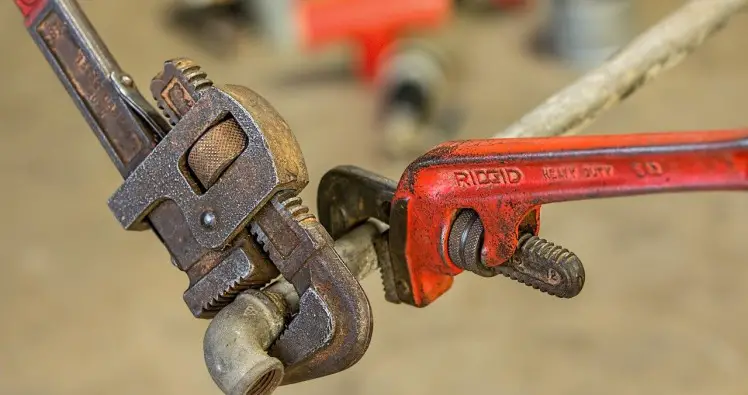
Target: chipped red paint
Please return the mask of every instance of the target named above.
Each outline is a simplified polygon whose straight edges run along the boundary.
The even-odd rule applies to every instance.
[[[21,12],[24,18],[26,26],[30,26],[36,16],[43,9],[46,4],[47,0],[14,0],[15,4],[17,5]]]
[[[661,192],[711,190],[748,190],[748,130],[688,132],[644,134],[460,141],[441,144],[412,163],[401,177],[392,207],[404,207],[392,218],[401,218],[390,228],[403,238],[398,244],[404,246],[403,261],[392,263],[406,266],[411,278],[409,286],[415,306],[426,306],[450,288],[453,277],[462,271],[449,258],[447,240],[453,218],[460,209],[470,208],[478,213],[486,230],[482,253],[486,266],[499,266],[509,259],[517,247],[519,231],[538,233],[541,204],[606,197],[638,195]]]

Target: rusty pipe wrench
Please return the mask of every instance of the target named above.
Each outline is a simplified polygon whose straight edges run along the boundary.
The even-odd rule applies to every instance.
[[[316,378],[346,369],[356,363],[368,348],[372,327],[371,311],[366,295],[333,248],[333,240],[295,195],[309,183],[302,153],[289,126],[264,98],[247,88],[229,85],[217,88],[197,65],[187,59],[168,60],[151,84],[151,92],[173,127],[169,126],[139,93],[132,79],[122,71],[74,0],[14,0],[23,15],[28,30],[125,180],[108,202],[118,221],[128,230],[153,229],[172,256],[172,263],[189,276],[189,286],[183,297],[194,316],[209,319],[244,290],[263,287],[280,273],[293,284],[300,296],[300,308],[271,350],[286,366],[285,384]]]
[[[439,145],[411,163],[404,172],[398,184],[358,168],[338,167],[323,177],[318,194],[320,219],[334,237],[370,217],[389,223],[388,255],[381,265],[387,300],[423,307],[434,301],[451,287],[454,276],[466,270],[485,276],[501,274],[557,296],[572,297],[580,292],[584,283],[584,270],[578,258],[568,250],[538,238],[540,207],[544,204],[577,200],[667,192],[748,189],[748,129],[701,132],[655,133],[623,135],[480,140],[447,142]],[[342,189],[350,199],[338,198]]]

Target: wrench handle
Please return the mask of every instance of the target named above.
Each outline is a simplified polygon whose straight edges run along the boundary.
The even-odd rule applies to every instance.
[[[121,93],[122,89],[129,89],[128,94],[140,101],[141,97],[130,80],[129,87],[122,85],[120,79],[124,74],[75,0],[14,0],[24,17],[27,30],[57,75],[116,166],[123,176],[128,175],[153,148],[159,138],[130,107]]]
[[[450,155],[454,171],[451,176],[457,195],[463,190],[485,193],[489,191],[502,194],[502,198],[531,203],[535,205],[565,201],[672,191],[745,189],[747,181],[746,177],[748,152],[748,131],[714,131],[646,134],[495,140],[476,140],[457,143]],[[446,178],[434,181],[445,186]]]
[[[458,141],[441,144],[411,164],[401,178],[392,205],[390,243],[403,251],[401,256],[393,256],[393,267],[407,268],[410,278],[409,288],[415,305],[427,305],[451,286],[451,277],[462,271],[449,258],[447,238],[454,218],[461,209],[471,209],[477,212],[485,229],[482,253],[484,265],[497,266],[506,262],[516,250],[520,232],[537,234],[539,227],[539,212],[541,205],[549,203],[598,198],[681,191],[724,190],[748,190],[748,130],[691,132],[645,134]]]

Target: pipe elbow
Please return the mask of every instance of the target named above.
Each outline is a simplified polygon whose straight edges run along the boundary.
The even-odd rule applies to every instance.
[[[213,380],[226,395],[264,395],[272,393],[282,382],[284,374],[284,366],[279,359],[269,356],[267,350],[283,330],[285,318],[289,312],[289,308],[282,294],[249,290],[239,295],[232,303],[221,310],[211,322],[206,332],[203,343],[205,363]]]

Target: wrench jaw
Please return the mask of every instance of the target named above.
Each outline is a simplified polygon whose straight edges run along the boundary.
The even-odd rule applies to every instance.
[[[372,312],[365,293],[334,249],[334,241],[296,195],[308,184],[308,176],[302,153],[289,126],[264,98],[245,87],[230,85],[216,87],[193,61],[181,58],[166,62],[163,72],[155,77],[151,86],[154,97],[174,127],[152,155],[136,170],[135,176],[147,170],[156,171],[149,177],[129,177],[121,191],[129,192],[109,201],[121,222],[128,212],[126,205],[155,193],[153,202],[145,202],[146,211],[135,216],[142,219],[155,207],[172,208],[167,217],[177,217],[183,227],[192,220],[191,233],[162,232],[178,267],[190,275],[190,287],[185,294],[185,300],[195,316],[209,318],[227,306],[244,290],[262,287],[278,272],[291,283],[300,297],[298,311],[273,349],[287,370],[285,383],[295,383],[339,372],[355,364],[364,354],[370,342],[372,329]],[[201,248],[181,248],[186,239]],[[166,177],[156,177],[159,171],[172,172]],[[177,204],[157,204],[170,199]]]
[[[582,289],[584,282],[584,269],[579,259],[569,251],[538,238],[540,205],[530,204],[522,205],[501,205],[502,194],[469,193],[464,196],[455,196],[455,188],[448,182],[449,177],[424,179],[420,173],[430,166],[423,166],[423,162],[436,162],[447,167],[445,174],[450,174],[449,143],[434,150],[412,164],[405,172],[400,186],[383,177],[353,166],[340,166],[329,171],[321,180],[317,196],[321,222],[333,236],[342,234],[354,226],[373,217],[389,224],[386,240],[375,243],[387,301],[424,308],[451,288],[454,276],[466,270],[484,277],[504,276],[554,296],[568,298],[576,296]],[[501,234],[504,245],[497,248],[507,250],[507,260],[491,265],[485,259],[486,231],[476,210],[464,209],[486,198],[491,201],[481,205],[481,212],[493,214],[484,218],[501,218]]]
[[[161,108],[169,109],[170,121],[176,125],[154,150],[126,180],[110,200],[110,207],[120,221],[124,218],[142,218],[153,227],[171,254],[175,266],[188,274],[191,284],[183,297],[195,317],[210,318],[244,289],[262,286],[277,275],[277,271],[257,247],[245,227],[255,213],[280,190],[300,191],[309,181],[298,144],[288,126],[264,99],[247,88],[228,86],[221,89],[214,87],[196,65],[186,60],[180,59],[166,63],[165,72],[159,75],[153,85],[154,91],[165,90],[156,97]],[[230,137],[237,135],[244,144],[243,150],[237,150]],[[234,124],[233,128],[225,126],[227,114]],[[196,165],[200,165],[186,173],[183,168]]]
[[[299,312],[293,319],[271,349],[270,354],[280,359],[286,367],[283,385],[291,384],[337,373],[351,367],[361,359],[367,350],[372,336],[373,324],[371,308],[366,294],[350,272],[344,265],[330,265],[331,260],[343,262],[332,248],[325,247],[319,251],[317,255],[308,262],[309,270],[310,286],[302,295],[300,299]]]
[[[333,238],[338,239],[347,232],[372,218],[389,225],[392,209],[392,200],[397,187],[396,182],[380,175],[355,166],[339,166],[330,170],[322,177],[318,188],[317,201],[321,223]],[[390,230],[373,240],[386,300],[399,305],[404,300],[409,300],[406,295],[410,283],[407,271],[400,271],[396,273],[392,264],[391,253],[398,250],[390,248],[389,238]]]
[[[449,290],[455,277],[463,271],[469,271],[484,277],[492,277],[499,274],[554,296],[568,298],[576,296],[581,290],[584,283],[584,269],[575,254],[536,237],[540,223],[540,207],[545,201],[535,201],[531,194],[518,187],[526,180],[521,167],[477,150],[460,152],[464,142],[447,142],[433,149],[411,163],[403,174],[394,197],[392,207],[390,237],[393,270],[407,273],[410,287],[399,293],[405,303],[420,307],[427,306]],[[531,236],[533,241],[519,244]]]
[[[339,166],[330,170],[321,178],[318,189],[317,200],[319,215],[319,221],[334,239],[338,239],[347,232],[371,218],[379,220],[385,223],[389,223],[392,199],[397,186],[396,182],[385,177],[355,166]]]
[[[361,287],[334,249],[334,242],[327,232],[317,220],[301,203],[301,199],[290,193],[278,193],[253,219],[251,230],[284,278],[292,284],[300,296],[298,312],[272,348],[271,354],[278,357],[286,367],[283,385],[309,380],[336,373],[346,369],[362,358],[371,340],[373,321],[369,300]]]

